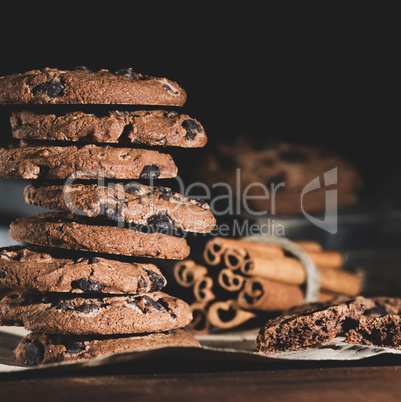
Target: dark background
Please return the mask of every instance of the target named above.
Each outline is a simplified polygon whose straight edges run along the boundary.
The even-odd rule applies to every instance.
[[[138,73],[169,78],[179,83],[187,91],[187,102],[180,111],[198,119],[204,127],[209,139],[208,148],[221,141],[230,141],[239,134],[254,139],[265,137],[306,144],[323,145],[350,159],[361,172],[365,185],[358,208],[369,213],[342,226],[337,234],[323,239],[321,230],[315,235],[328,248],[361,247],[364,253],[348,263],[352,266],[372,266],[372,283],[389,290],[389,283],[399,292],[399,269],[401,258],[375,249],[393,247],[398,251],[401,238],[400,224],[401,198],[401,168],[398,143],[399,125],[398,55],[399,51],[398,12],[387,5],[356,3],[327,4],[296,2],[277,5],[269,2],[134,2],[54,2],[14,1],[6,4],[0,15],[0,76],[45,67],[68,69],[77,65],[85,65],[93,70],[131,67]],[[0,183],[0,216],[6,229],[9,222],[18,216],[37,213],[37,207],[25,211],[21,185],[13,192],[5,178]],[[193,168],[202,168],[204,149],[167,149],[173,155],[181,175],[190,177]],[[9,122],[10,107],[0,107],[0,145],[5,146],[11,141]],[[393,273],[384,280],[381,276],[384,270]],[[302,231],[301,239],[309,235]]]
[[[239,133],[251,138],[268,137],[290,141],[325,145],[351,159],[363,173],[370,195],[385,197],[397,194],[399,163],[399,148],[395,141],[400,132],[396,119],[398,94],[396,90],[398,44],[395,24],[391,18],[395,10],[345,6],[321,8],[315,5],[309,8],[296,3],[278,8],[267,5],[260,9],[261,2],[219,8],[217,3],[180,2],[161,6],[160,3],[61,2],[43,3],[14,1],[1,13],[0,76],[48,66],[66,69],[76,65],[85,65],[95,70],[102,68],[114,69],[131,66],[136,71],[144,74],[167,77],[177,82],[187,91],[188,99],[181,111],[199,120],[206,129],[211,147],[216,141],[229,141]],[[178,154],[177,164],[181,173],[202,162],[202,150],[172,150]],[[1,112],[1,146],[10,142],[8,119],[9,109],[2,107]]]

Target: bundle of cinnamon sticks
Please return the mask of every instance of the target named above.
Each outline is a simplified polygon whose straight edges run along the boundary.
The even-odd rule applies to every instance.
[[[237,239],[215,237],[206,243],[203,254],[199,261],[191,260],[184,260],[177,263],[174,268],[174,276],[177,283],[187,289],[194,318],[190,326],[195,333],[208,333],[214,328],[234,328],[249,321],[264,312],[279,312],[304,303],[304,287],[306,279],[306,272],[300,261],[287,253],[280,246]],[[338,295],[357,296],[361,290],[361,279],[359,275],[342,270],[343,260],[342,254],[336,251],[323,250],[319,243],[311,241],[293,242],[298,245],[314,263],[318,271],[320,280],[320,289],[318,301],[327,301]]]

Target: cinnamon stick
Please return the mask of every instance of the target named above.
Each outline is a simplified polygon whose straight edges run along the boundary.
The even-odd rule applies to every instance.
[[[250,248],[248,247],[240,247],[230,247],[225,250],[223,254],[224,263],[226,267],[234,271],[240,268],[244,261],[249,259],[251,254],[252,257],[267,258],[272,255],[279,256],[284,256],[284,253],[282,249],[272,249],[264,247],[259,248],[259,247]]]
[[[250,278],[245,281],[243,290],[238,294],[238,305],[242,308],[249,310],[272,311],[283,311],[291,308],[295,306],[302,305],[304,301],[304,295],[300,286],[292,285],[261,278]],[[334,297],[334,295],[326,292],[320,292],[318,302],[327,301]]]
[[[296,244],[305,251],[312,252],[319,252],[323,251],[323,250],[322,246],[318,243],[313,241],[309,241],[303,240],[305,241],[294,241],[295,245]]]
[[[320,251],[322,252],[307,251],[307,254],[315,264],[320,267],[335,268],[340,268],[343,263],[343,258],[340,252],[332,251]]]
[[[193,332],[197,334],[204,334],[209,333],[210,327],[210,323],[208,319],[207,303],[203,303],[195,302],[190,305],[191,310],[192,312],[193,318],[188,326],[191,330]]]
[[[219,328],[233,328],[238,326],[257,316],[252,312],[241,309],[238,304],[236,300],[228,300],[226,301],[218,301],[213,303],[209,306],[208,315],[208,319],[211,324]]]
[[[263,258],[256,256],[250,253],[249,259],[245,260],[240,269],[241,273],[246,276],[260,277],[286,283],[299,285],[305,283],[306,275],[302,265],[299,261],[294,258],[288,257],[266,256]]]
[[[361,293],[361,279],[358,275],[349,273],[350,272],[323,267],[318,267],[320,278],[321,285],[321,289],[345,295],[351,296],[355,296]]]
[[[226,267],[232,271],[234,271],[238,270],[246,257],[247,253],[245,249],[244,248],[230,247],[223,253],[224,265]]]
[[[259,277],[289,284],[300,285],[304,283],[306,279],[306,273],[301,263],[294,258],[286,257],[269,256],[263,259],[256,257],[244,262],[240,269],[243,274],[247,276],[252,276]],[[359,294],[361,290],[361,285],[359,277],[350,273],[344,271],[331,269],[331,268],[318,267],[320,279],[320,288],[326,290],[333,292],[346,295],[354,296]]]
[[[193,288],[193,292],[197,302],[204,303],[210,302],[216,298],[216,296],[212,290],[214,282],[212,278],[208,276],[205,276],[199,280],[194,284]]]
[[[221,269],[218,276],[218,283],[221,287],[222,288],[230,292],[235,292],[239,291],[242,287],[245,279],[242,275],[239,275],[234,273],[229,269],[224,268],[226,269]]]
[[[223,253],[224,265],[228,268],[235,271],[241,266],[245,259],[249,259],[250,254],[254,257],[259,256],[257,257],[263,258],[264,256],[279,255],[275,250],[272,254],[271,250],[263,248],[258,248],[250,249],[242,247],[228,247]],[[308,251],[313,248],[313,243],[310,247],[307,243],[305,251],[307,255],[311,258],[315,265],[323,267],[338,268],[342,266],[343,260],[342,256],[339,252],[331,251]],[[284,251],[280,255],[284,257]]]
[[[246,280],[243,290],[238,294],[238,303],[240,307],[249,310],[274,311],[280,311],[285,310],[303,303],[304,297],[303,293],[300,287],[295,285],[291,285],[266,279],[258,278],[251,278]]]
[[[189,287],[193,286],[196,282],[206,275],[208,271],[206,267],[198,264],[192,260],[184,260],[175,264],[173,273],[175,279],[181,286],[185,287]]]
[[[210,265],[217,265],[221,262],[223,253],[230,247],[240,247],[248,249],[269,251],[274,254],[279,255],[283,255],[283,251],[279,246],[248,241],[237,239],[224,238],[220,237],[215,237],[207,242],[204,249],[203,257],[206,263]]]

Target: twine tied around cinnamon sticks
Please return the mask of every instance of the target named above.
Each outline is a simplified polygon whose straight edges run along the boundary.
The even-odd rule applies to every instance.
[[[216,237],[207,242],[202,257],[199,261],[187,260],[178,262],[174,269],[174,277],[186,292],[187,300],[191,305],[194,317],[191,328],[195,333],[208,333],[214,328],[233,328],[260,316],[261,312],[282,311],[301,304],[318,301],[326,301],[338,295],[354,296],[359,294],[361,289],[361,279],[358,275],[342,270],[343,258],[340,252],[323,250],[320,244],[310,241],[301,241],[293,242],[286,238],[267,236],[259,236],[239,239]]]
[[[304,303],[309,303],[318,301],[320,288],[320,276],[317,268],[314,262],[302,248],[287,238],[275,236],[263,236],[252,236],[243,238],[244,241],[248,241],[261,242],[266,244],[279,246],[284,250],[290,253],[298,259],[301,264],[306,276],[305,284]]]

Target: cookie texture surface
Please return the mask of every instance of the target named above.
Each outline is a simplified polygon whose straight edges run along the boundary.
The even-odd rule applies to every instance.
[[[78,255],[73,257],[63,250],[59,250],[36,247],[13,246],[0,249],[0,288],[21,289],[29,289],[44,292],[100,293],[125,294],[136,294],[159,291],[166,285],[167,281],[160,271],[154,264],[136,263],[131,263],[100,257],[83,257]]]
[[[72,70],[61,70],[54,68],[45,68],[41,70],[34,70],[22,73],[5,76],[0,78],[0,104],[117,104],[182,106],[186,100],[186,92],[176,83],[166,78],[159,78],[135,73],[132,68],[118,69],[113,73],[105,69],[95,72],[83,66],[79,66]]]
[[[176,176],[177,168],[171,156],[154,150],[126,148],[114,148],[107,146],[98,146],[90,144],[81,147],[75,146],[33,146],[22,144],[22,146],[6,148],[0,148],[0,178],[45,179],[64,179],[72,177],[82,179],[95,179],[99,177],[109,177],[117,179],[132,179],[171,178]]]
[[[374,302],[369,299],[361,297],[357,297],[352,299],[326,303],[319,303],[309,306],[302,306],[292,313],[285,314],[269,321],[260,329],[256,340],[257,350],[264,353],[273,353],[298,349],[307,347],[331,340],[340,334],[344,333],[344,326],[348,325],[355,326],[359,318],[365,310],[374,306]]]
[[[27,186],[24,191],[25,201],[29,204],[53,210],[77,213],[91,217],[103,216],[110,220],[121,221],[143,225],[149,225],[169,229],[179,229],[192,232],[209,232],[214,228],[216,221],[208,204],[202,201],[192,200],[165,187],[152,187],[133,182],[125,185],[109,183],[106,187],[95,184],[88,184],[56,185],[49,183],[44,183],[38,186],[33,183]]]
[[[281,215],[300,215],[304,211],[310,213],[324,212],[326,207],[326,186],[335,185],[338,208],[356,203],[362,183],[361,176],[357,170],[350,162],[326,149],[314,146],[309,146],[269,140],[253,141],[244,137],[240,137],[229,143],[221,143],[206,150],[196,174],[198,180],[202,181],[210,187],[219,182],[227,183],[232,189],[246,190],[246,201],[248,210]]]
[[[17,292],[4,297],[0,302],[0,323],[8,325],[23,325],[26,329],[36,333],[85,335],[100,334],[104,335],[121,334],[129,334],[166,331],[185,327],[192,319],[192,314],[189,305],[182,300],[161,292],[156,292],[139,295],[131,295],[86,297],[65,293],[34,293],[29,292]]]
[[[69,336],[31,333],[21,340],[14,352],[17,361],[23,364],[31,366],[66,361],[77,361],[112,354],[125,352],[145,350],[164,347],[185,346],[200,347],[199,343],[191,332],[184,329],[176,329],[170,331],[137,335],[103,336],[98,336],[94,335],[90,336]]]
[[[170,146],[190,148],[196,148],[205,146],[207,142],[206,134],[201,124],[196,120],[184,114],[179,114],[173,111],[158,110],[140,111],[110,111],[104,115],[87,114],[81,111],[68,112],[62,115],[57,115],[53,113],[38,112],[29,110],[13,111],[10,118],[13,137],[26,140],[73,141],[96,143],[116,143],[124,145],[141,143],[152,146]]]
[[[359,344],[382,347],[387,347],[401,350],[401,319],[400,315],[401,309],[401,298],[395,298],[377,297],[372,299],[375,304],[370,308],[364,311],[363,316],[358,320],[357,324],[346,333],[346,342],[353,344]]]
[[[98,220],[86,218],[71,214],[48,212],[20,218],[10,224],[9,236],[14,240],[43,246],[111,254],[170,259],[183,259],[189,255],[190,249],[185,239],[181,237],[172,236],[158,232],[142,232],[138,230],[104,224]]]

